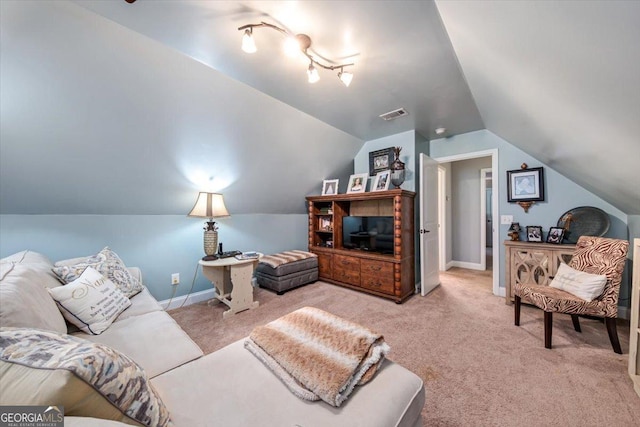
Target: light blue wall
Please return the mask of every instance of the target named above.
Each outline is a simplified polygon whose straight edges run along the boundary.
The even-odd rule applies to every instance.
[[[369,173],[369,152],[392,147],[402,147],[399,159],[405,163],[405,181],[400,188],[411,191],[416,191],[416,171],[414,167],[416,160],[415,150],[416,144],[416,132],[413,130],[374,140],[367,141],[356,155],[354,159],[354,173]],[[370,177],[367,191],[369,191],[373,181],[373,177]],[[394,188],[391,184],[389,188]]]
[[[626,214],[573,182],[488,130],[481,130],[451,137],[434,140],[430,143],[430,157],[439,158],[494,149],[498,149],[498,171],[494,171],[494,185],[499,187],[499,215],[513,215],[514,221],[519,222],[521,226],[540,225],[547,232],[550,226],[555,226],[562,214],[573,208],[581,206],[592,206],[600,208],[609,214],[611,225],[606,237],[629,239],[628,218]],[[521,163],[526,163],[530,167],[544,167],[545,183],[545,201],[534,204],[526,214],[519,205],[507,203],[506,171],[520,168]],[[629,306],[630,284],[628,270],[621,286],[620,306]],[[505,287],[504,246],[500,244],[500,286]],[[500,243],[508,238],[507,233],[508,225],[499,225]]]
[[[180,273],[181,282],[177,290],[177,295],[185,295],[189,290],[198,261],[203,255],[203,220],[182,215],[1,215],[0,220],[0,258],[27,249],[44,254],[53,261],[94,254],[107,245],[116,252],[127,266],[139,266],[142,270],[144,283],[158,300],[168,299],[171,294],[170,278],[172,273]],[[276,214],[243,214],[220,219],[219,240],[224,243],[224,250],[260,251],[266,254],[284,250],[307,248],[307,216],[303,214],[280,215]],[[194,292],[212,288],[199,271]]]

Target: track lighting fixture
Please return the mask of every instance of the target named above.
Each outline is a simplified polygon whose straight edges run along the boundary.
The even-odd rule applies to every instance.
[[[244,31],[242,42],[242,50],[247,53],[253,53],[257,51],[256,45],[253,36],[253,29],[260,27],[270,28],[279,32],[287,36],[287,44],[290,48],[292,44],[311,61],[307,70],[308,82],[313,83],[317,82],[320,78],[318,71],[316,66],[329,70],[338,70],[338,77],[343,84],[348,88],[353,78],[353,72],[343,70],[345,67],[354,66],[354,63],[335,65],[327,65],[320,62],[313,57],[308,51],[312,43],[310,37],[305,34],[292,34],[284,29],[272,24],[262,22],[258,24],[248,24],[238,28],[239,31]]]

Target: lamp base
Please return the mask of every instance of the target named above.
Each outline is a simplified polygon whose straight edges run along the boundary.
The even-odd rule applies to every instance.
[[[206,255],[201,259],[204,261],[213,261],[218,259],[220,258],[216,255]]]
[[[216,254],[217,250],[218,240],[218,231],[204,230],[204,251],[207,256],[211,256]]]

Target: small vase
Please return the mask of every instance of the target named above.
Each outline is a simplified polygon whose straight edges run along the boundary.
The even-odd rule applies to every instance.
[[[391,170],[391,182],[396,188],[400,188],[405,179],[405,164],[400,159],[400,152],[403,147],[394,147],[394,151],[395,159],[392,163],[390,168]]]
[[[206,255],[210,256],[216,254],[218,242],[218,232],[216,231],[204,230],[204,251]]]

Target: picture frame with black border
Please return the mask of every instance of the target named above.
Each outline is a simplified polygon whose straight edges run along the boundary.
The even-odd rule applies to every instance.
[[[526,229],[527,241],[532,242],[542,242],[542,227],[540,226],[527,226]]]
[[[360,174],[354,174],[350,176],[349,182],[347,188],[347,193],[362,193],[366,191],[367,182],[368,178],[367,173],[362,173]]]
[[[551,227],[547,235],[546,243],[559,244],[563,243],[562,242],[564,237],[565,229],[561,227]]]
[[[331,179],[327,180],[323,180],[322,191],[321,195],[334,195],[338,194],[338,189],[339,179]]]
[[[530,202],[545,201],[544,180],[544,172],[542,167],[536,168],[529,168],[507,171],[507,194],[509,203],[525,202],[532,201]]]
[[[370,191],[374,192],[377,191],[385,191],[389,189],[390,181],[390,176],[391,170],[386,170],[377,173],[374,180]]]
[[[394,161],[393,147],[383,149],[369,152],[369,176],[375,176],[379,172],[385,170],[389,170],[393,161]]]

